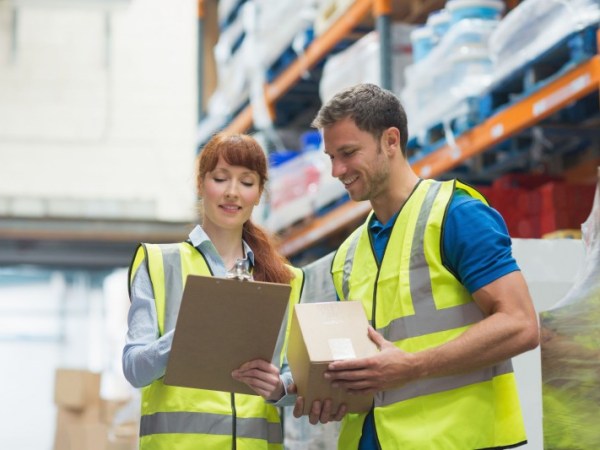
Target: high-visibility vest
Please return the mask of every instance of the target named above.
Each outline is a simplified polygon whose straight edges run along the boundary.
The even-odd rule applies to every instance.
[[[374,329],[404,351],[413,353],[443,344],[456,338],[483,318],[483,314],[467,290],[442,263],[442,233],[446,211],[456,187],[465,190],[469,195],[487,203],[481,194],[469,186],[454,180],[444,182],[422,180],[407,200],[396,219],[381,264],[377,262],[369,237],[368,224],[372,214],[340,247],[334,258],[332,273],[337,293],[341,300],[361,300]],[[377,393],[374,402],[374,418],[377,436],[382,449],[423,450],[463,450],[501,448],[526,443],[526,438],[515,378],[510,359],[492,366],[462,374],[417,380],[398,388]],[[343,421],[339,439],[339,449],[357,449],[366,414],[348,414]]]
[[[259,396],[171,386],[165,385],[161,377],[142,389],[142,400],[140,434],[140,450],[166,450],[229,449],[244,450],[283,449],[283,433],[277,408]],[[136,253],[130,269],[130,285],[140,264],[147,264],[155,299],[159,330],[161,336],[175,327],[187,275],[213,275],[203,254],[188,242],[173,244],[141,244]],[[291,283],[292,288],[288,312],[292,310],[293,305],[299,299],[303,278],[302,270],[291,268],[295,277]],[[288,328],[282,326],[279,349],[276,353],[274,364],[280,365],[284,354]]]

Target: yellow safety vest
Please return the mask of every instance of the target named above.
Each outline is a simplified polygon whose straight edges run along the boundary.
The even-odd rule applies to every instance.
[[[380,266],[377,261],[369,239],[368,224],[373,213],[340,247],[334,258],[332,273],[338,297],[343,300],[361,300],[372,324],[384,337],[406,352],[418,352],[453,340],[483,318],[483,314],[467,290],[441,262],[442,232],[446,210],[457,187],[486,203],[484,197],[471,187],[453,180],[444,182],[423,179],[408,198],[396,220]],[[526,437],[511,360],[506,360],[496,365],[464,374],[418,380],[398,388],[377,393],[374,402],[374,418],[377,436],[382,449],[423,450],[464,450],[502,448],[525,443]],[[350,414],[343,420],[339,440],[339,449],[357,449],[366,414]]]
[[[142,400],[140,434],[140,450],[189,450],[206,449],[267,450],[283,449],[283,433],[277,408],[258,396],[170,386],[164,385],[162,377],[142,389]],[[173,244],[141,244],[136,253],[130,269],[130,285],[140,264],[147,264],[154,293],[159,330],[161,336],[175,327],[187,275],[212,275],[209,265],[200,251],[187,242]],[[291,283],[292,288],[288,310],[290,318],[293,305],[298,301],[302,288],[303,274],[300,269],[291,268],[295,277]],[[290,321],[288,317],[288,328],[282,327],[278,352],[275,363],[280,365],[284,355]]]

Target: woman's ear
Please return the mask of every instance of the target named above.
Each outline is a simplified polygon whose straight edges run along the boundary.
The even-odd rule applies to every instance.
[[[260,203],[262,196],[264,193],[264,188],[261,188],[259,192],[259,195],[257,201],[255,202],[255,206],[258,206]]]
[[[199,176],[197,179],[197,196],[200,198],[202,198],[203,194],[203,181]]]

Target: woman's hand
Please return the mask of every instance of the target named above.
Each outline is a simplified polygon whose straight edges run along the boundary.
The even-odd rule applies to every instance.
[[[246,384],[259,395],[265,399],[271,401],[277,401],[283,397],[285,390],[279,374],[278,368],[272,364],[264,360],[257,359],[245,363],[237,369],[232,372],[232,377],[236,380]]]

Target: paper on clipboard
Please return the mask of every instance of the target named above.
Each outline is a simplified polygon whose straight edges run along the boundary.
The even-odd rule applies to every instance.
[[[231,372],[246,362],[255,359],[271,361],[287,307],[291,286],[282,284],[237,280],[195,275],[189,275],[185,286],[164,381],[168,385],[250,394],[257,395],[245,384],[231,378]]]

